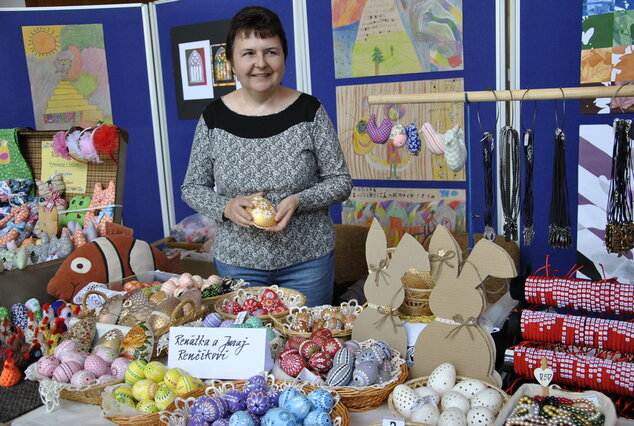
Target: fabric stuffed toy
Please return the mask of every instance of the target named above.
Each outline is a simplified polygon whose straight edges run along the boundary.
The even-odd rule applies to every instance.
[[[0,129],[0,180],[13,179],[33,179],[32,171],[20,150],[18,140],[18,128],[12,129]]]
[[[59,228],[60,216],[60,212],[65,209],[69,205],[63,197],[66,187],[61,174],[56,174],[46,181],[36,180],[36,185],[38,190],[38,194],[40,198],[38,227],[40,231],[45,232],[51,236],[57,235]]]
[[[179,274],[184,272],[179,255],[169,258],[164,253],[145,242],[128,235],[112,235],[107,237],[101,237],[74,250],[59,267],[56,273],[48,283],[47,292],[52,296],[69,301],[73,299],[76,293],[91,282],[106,283],[111,283],[142,272],[160,270]],[[110,287],[114,290],[122,290],[114,286]]]
[[[30,209],[28,204],[18,207],[11,208],[11,213],[0,221],[0,247],[6,246],[10,243],[20,239],[18,238],[24,239],[27,222],[30,216]]]
[[[94,187],[89,209],[86,213],[84,223],[84,228],[86,228],[88,223],[94,222],[100,236],[106,236],[106,223],[113,223],[114,209],[113,205],[115,201],[116,189],[115,183],[111,180],[106,189],[103,188],[101,183],[97,182]]]
[[[70,199],[68,210],[72,212],[68,213],[65,213],[61,215],[60,225],[65,226],[71,221],[78,223],[82,227],[84,227],[84,222],[87,211],[83,209],[88,208],[91,202],[91,196],[75,196]],[[77,210],[79,211],[72,211]]]

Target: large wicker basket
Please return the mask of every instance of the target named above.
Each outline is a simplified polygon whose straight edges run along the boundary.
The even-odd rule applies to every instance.
[[[421,387],[426,386],[429,377],[427,376],[410,380],[404,383],[414,389]],[[502,399],[502,406],[508,402],[510,397],[501,389],[492,385],[485,383],[488,387],[497,391],[500,395]],[[397,411],[393,403],[392,394],[390,393],[388,400],[388,406],[390,410],[395,416],[399,417],[403,417],[402,414]],[[428,426],[424,424],[415,422],[406,421],[406,425],[411,426]],[[456,383],[457,383],[468,378],[464,377],[458,376],[456,379]]]
[[[406,381],[408,374],[408,369],[404,359],[398,351],[394,350],[390,362],[394,372],[392,379],[383,383],[361,388],[353,387],[324,387],[335,390],[339,395],[343,404],[351,411],[360,412],[372,410],[384,404],[395,387],[400,384]],[[363,348],[372,344],[375,340],[361,341],[361,347]],[[307,384],[306,389],[310,391],[318,387]]]
[[[274,285],[269,287],[265,286],[248,287],[240,289],[234,292],[223,295],[223,297],[216,300],[214,307],[217,312],[226,319],[235,319],[237,315],[230,314],[223,312],[223,307],[226,302],[232,301],[236,301],[241,304],[247,299],[252,298],[259,299],[260,294],[265,290],[270,289],[276,292],[280,300],[285,304],[288,309],[277,314],[265,315],[257,315],[264,322],[270,322],[272,317],[278,319],[282,318],[289,314],[289,308],[305,306],[306,298],[301,292],[287,288],[281,288]]]
[[[313,318],[322,316],[325,310],[329,309],[333,309],[344,314],[348,314],[356,316],[363,310],[363,306],[359,305],[357,301],[353,299],[348,302],[344,302],[339,306],[324,305],[313,307],[307,307],[305,306],[297,308],[295,307],[290,309],[288,315],[282,318],[277,318],[273,317],[273,324],[275,328],[287,337],[298,336],[309,338],[311,334],[311,331],[306,332],[293,329],[293,324],[297,318],[298,314],[307,313]],[[333,337],[344,338],[350,338],[352,331],[351,326],[340,330],[334,329],[331,330]]]

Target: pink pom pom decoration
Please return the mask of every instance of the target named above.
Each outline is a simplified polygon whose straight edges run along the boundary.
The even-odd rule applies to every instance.
[[[58,131],[53,137],[52,148],[54,152],[63,158],[70,160],[71,158],[68,151],[66,137],[66,131]]]

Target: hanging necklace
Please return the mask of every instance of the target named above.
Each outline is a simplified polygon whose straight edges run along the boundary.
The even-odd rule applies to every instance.
[[[534,130],[536,117],[537,103],[536,101],[533,115],[532,128],[524,129],[523,144],[525,171],[524,195],[522,205],[522,215],[524,223],[523,236],[525,246],[530,246],[535,235],[533,223],[533,180],[534,158]],[[522,121],[521,111],[522,109],[522,101],[520,101],[520,121]],[[530,89],[527,89],[521,98],[523,99]]]
[[[555,110],[556,129],[555,134],[555,146],[553,166],[553,174],[549,222],[548,244],[555,249],[566,249],[572,247],[572,236],[570,226],[570,215],[568,203],[568,189],[566,177],[566,165],[565,134],[563,130],[565,119],[565,97],[562,89],[563,114],[561,129],[559,126],[556,109]]]
[[[510,125],[504,127],[501,132],[501,143],[499,169],[500,181],[500,188],[502,207],[504,218],[504,233],[506,241],[516,241],[518,237],[517,228],[517,219],[519,212],[520,164],[519,141],[519,133]],[[512,123],[512,114],[510,118],[510,123]],[[512,91],[511,93],[511,104],[512,102]]]
[[[484,225],[483,237],[492,241],[496,239],[496,232],[493,226],[494,196],[493,195],[493,154],[495,145],[493,132],[484,131],[480,118],[479,103],[478,104],[477,115],[478,123],[483,134],[482,143],[484,170],[484,192],[485,198]],[[497,126],[499,111],[496,112],[496,117],[493,129]],[[496,110],[497,110],[497,97],[494,90],[491,91],[496,99]]]
[[[608,194],[607,219],[605,242],[608,253],[617,253],[619,257],[634,248],[634,223],[631,178],[634,169],[631,154],[632,145],[629,135],[631,128],[631,120],[614,119],[614,132],[615,136],[613,150],[610,189]]]

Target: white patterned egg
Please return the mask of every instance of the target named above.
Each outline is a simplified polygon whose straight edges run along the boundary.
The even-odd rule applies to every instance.
[[[451,390],[459,392],[469,399],[473,398],[477,393],[489,387],[483,382],[479,380],[475,379],[464,379],[456,384]]]
[[[468,411],[466,418],[468,426],[482,426],[489,425],[493,423],[495,419],[495,415],[492,411],[485,407],[475,407]]]
[[[437,425],[440,426],[467,426],[467,422],[465,413],[456,407],[452,407],[443,411],[439,417]]]
[[[420,408],[412,411],[409,418],[412,422],[421,423],[429,425],[436,425],[438,421],[440,413],[437,407],[433,404],[425,404]]]
[[[427,386],[433,388],[441,397],[446,392],[452,389],[455,384],[456,378],[456,371],[453,365],[449,363],[442,363],[433,370],[427,382]]]
[[[498,413],[501,407],[503,402],[502,397],[498,391],[494,389],[488,388],[479,392],[472,398],[471,403],[471,408],[480,407],[485,407],[492,411],[495,416]]]
[[[460,409],[463,413],[467,413],[470,408],[470,404],[468,398],[462,394],[456,391],[449,391],[442,395],[441,402],[441,406],[443,410],[454,407]]]
[[[394,389],[391,395],[393,404],[395,409],[404,417],[409,418],[414,408],[419,402],[420,398],[416,392],[410,386],[403,384],[398,384]]]
[[[422,398],[426,397],[430,397],[433,401],[436,406],[440,406],[440,396],[436,391],[429,387],[425,386],[420,386],[422,387],[415,388],[415,392]]]

